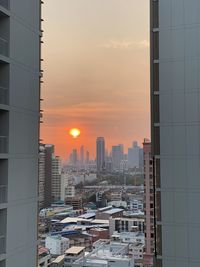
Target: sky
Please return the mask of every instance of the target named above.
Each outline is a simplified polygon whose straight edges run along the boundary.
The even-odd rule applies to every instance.
[[[42,87],[42,98],[44,98],[42,105],[44,112],[43,123],[41,127],[41,137],[44,143],[55,144],[56,154],[66,158],[74,147],[79,149],[82,144],[90,151],[90,155],[95,157],[96,141],[97,136],[104,136],[108,150],[113,145],[124,143],[126,149],[131,146],[133,140],[138,140],[141,145],[143,139],[150,136],[150,115],[149,62],[149,0],[47,0],[43,6],[43,18],[44,42],[42,50],[44,77],[44,83]],[[81,129],[81,135],[76,140],[69,135],[69,130],[74,127]]]

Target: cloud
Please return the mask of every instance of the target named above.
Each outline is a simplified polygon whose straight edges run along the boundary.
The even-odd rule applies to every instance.
[[[103,44],[99,45],[99,47],[110,49],[126,49],[143,48],[148,48],[149,46],[149,42],[147,40],[137,41],[139,42],[128,40],[109,40],[108,42]]]

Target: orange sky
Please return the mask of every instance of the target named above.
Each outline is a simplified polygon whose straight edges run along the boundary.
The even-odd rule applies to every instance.
[[[41,137],[44,143],[51,143],[55,144],[57,154],[65,158],[73,148],[78,148],[83,144],[95,156],[95,141],[97,136],[105,136],[107,147],[120,143],[124,144],[126,148],[131,145],[133,140],[137,140],[141,143],[144,137],[149,137],[149,100],[149,38],[148,33],[149,27],[148,0],[58,0],[47,0],[43,8],[43,16],[45,21],[43,25],[44,33],[43,57],[44,81],[42,97],[46,100],[41,104],[44,111],[44,123],[41,128]],[[67,133],[71,127],[80,127],[81,133],[80,138],[74,139]]]

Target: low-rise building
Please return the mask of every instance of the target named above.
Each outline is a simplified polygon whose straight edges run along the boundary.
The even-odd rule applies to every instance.
[[[129,245],[127,244],[112,242],[109,241],[111,240],[100,240],[96,242],[95,241],[93,251],[83,256],[74,262],[72,266],[75,267],[108,267],[106,266],[113,267],[134,267],[134,259],[130,256],[129,255]]]
[[[97,210],[96,215],[96,219],[102,219],[107,220],[111,217],[116,218],[114,217],[119,217],[123,216],[123,213],[124,209],[118,208],[113,208],[112,206],[108,206],[108,207],[101,208]]]
[[[38,266],[41,267],[49,267],[51,263],[51,255],[49,249],[48,249],[44,247],[39,246],[38,249]]]
[[[45,247],[49,249],[52,255],[60,255],[64,254],[64,253],[69,247],[69,239],[61,236],[61,235],[50,236],[50,235],[46,237],[45,243]]]
[[[72,267],[73,262],[74,262],[80,258],[84,256],[85,251],[85,247],[75,246],[72,247],[65,251],[64,262],[64,267]]]
[[[111,235],[116,231],[120,233],[121,232],[136,232],[134,231],[144,232],[144,219],[136,218],[132,217],[132,218],[121,217],[119,218],[111,218],[109,219],[109,223],[110,235]]]
[[[55,260],[52,261],[50,266],[53,267],[64,267],[64,260],[65,256],[63,255],[58,256]]]

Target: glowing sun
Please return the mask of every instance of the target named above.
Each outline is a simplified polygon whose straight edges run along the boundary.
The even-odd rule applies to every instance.
[[[79,129],[75,128],[74,128],[70,130],[69,133],[73,138],[77,138],[80,134],[81,133]]]

